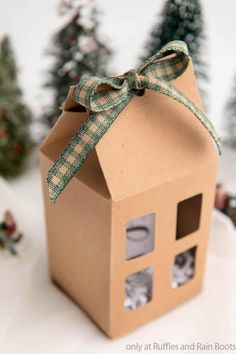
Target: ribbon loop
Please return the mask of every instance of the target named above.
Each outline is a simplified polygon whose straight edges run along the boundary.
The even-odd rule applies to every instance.
[[[110,126],[135,95],[147,88],[168,96],[185,106],[199,121],[207,130],[215,142],[220,154],[221,150],[220,141],[211,122],[201,110],[186,96],[170,83],[171,80],[175,79],[183,74],[189,64],[189,59],[187,47],[185,43],[180,41],[174,41],[169,43],[145,62],[138,69],[133,69],[120,76],[114,77],[102,77],[92,76],[83,78],[78,85],[75,86],[73,93],[73,99],[85,107],[90,112],[87,119],[49,171],[47,178],[50,198],[54,203],[57,198],[76,173],[89,154],[109,128]]]

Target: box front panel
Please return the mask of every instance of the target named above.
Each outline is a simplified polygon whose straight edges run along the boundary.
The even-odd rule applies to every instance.
[[[110,336],[115,337],[120,336],[146,322],[184,302],[195,295],[201,290],[203,280],[210,223],[214,196],[216,175],[216,165],[204,168],[148,191],[126,199],[113,204],[112,217],[112,225],[113,229],[112,240],[111,308],[111,323]]]

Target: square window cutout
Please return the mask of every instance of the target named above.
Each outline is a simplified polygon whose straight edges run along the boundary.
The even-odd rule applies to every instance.
[[[126,227],[126,259],[129,260],[145,254],[151,252],[154,248],[154,239],[155,217],[155,213],[151,213],[133,220],[128,221]]]
[[[192,197],[184,200],[178,203],[177,212],[177,222],[176,235],[176,239],[179,239],[190,234],[191,233],[197,230],[198,230],[200,223],[200,219],[202,203],[202,194],[198,194],[198,195]]]
[[[173,268],[172,283],[172,288],[177,288],[186,283],[194,277],[195,273],[195,266],[196,250],[197,246],[187,250],[177,255],[176,255]]]
[[[126,277],[125,282],[125,294],[124,307],[129,310],[133,310],[137,308],[142,306],[151,301],[152,297],[153,267],[149,267],[139,271],[131,274]]]

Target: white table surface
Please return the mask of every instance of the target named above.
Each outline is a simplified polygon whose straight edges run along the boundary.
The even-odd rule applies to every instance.
[[[27,178],[23,177],[19,179],[10,186],[0,179],[0,214],[7,207],[14,210],[20,225],[25,234],[25,238],[19,248],[20,254],[18,258],[12,257],[5,252],[0,252],[0,354],[88,354],[98,352],[102,354],[108,354],[138,353],[126,349],[127,345],[137,343],[141,344],[157,342],[160,344],[165,342],[178,343],[189,343],[196,342],[209,343],[220,342],[225,344],[236,343],[236,232],[229,219],[219,212],[214,210],[206,273],[204,291],[197,297],[167,314],[138,329],[134,332],[120,339],[114,340],[107,339],[77,306],[51,283],[48,276],[45,235],[39,173],[37,167],[27,172]]]

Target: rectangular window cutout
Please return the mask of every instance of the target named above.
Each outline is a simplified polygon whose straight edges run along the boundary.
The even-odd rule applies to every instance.
[[[200,224],[200,220],[202,201],[202,193],[182,201],[178,203],[177,212],[177,220],[176,239],[179,239],[190,234],[191,233],[197,230],[198,230]]]
[[[133,310],[137,308],[142,306],[151,301],[152,297],[153,277],[153,267],[149,267],[139,271],[131,274],[126,277],[125,282],[125,294],[124,307],[129,310]]]
[[[155,213],[151,213],[133,220],[129,221],[126,226],[126,259],[129,260],[143,255],[148,253],[152,251],[154,247],[154,239],[155,217]]]
[[[173,268],[172,284],[172,288],[177,288],[186,283],[194,277],[195,273],[195,268],[196,250],[197,246],[187,250],[177,255],[176,255]]]

